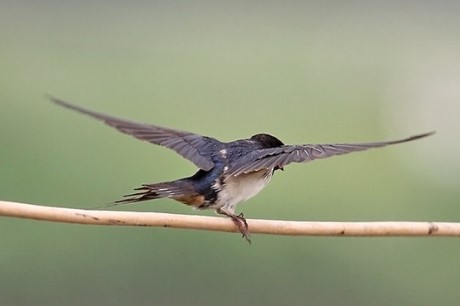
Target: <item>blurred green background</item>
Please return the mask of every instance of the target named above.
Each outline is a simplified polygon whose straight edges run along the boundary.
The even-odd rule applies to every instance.
[[[250,218],[333,221],[405,220],[410,221],[460,221],[460,171],[458,135],[460,128],[460,5],[458,1],[140,1],[4,1],[0,5],[0,199],[63,207],[89,208],[111,202],[140,184],[168,180],[194,174],[195,167],[172,152],[122,135],[98,122],[48,103],[46,93],[85,107],[126,118],[197,132],[227,141],[248,137],[259,132],[271,133],[288,143],[320,143],[387,140],[437,129],[438,135],[413,143],[288,167],[285,172],[277,173],[267,189],[237,208]],[[254,236],[251,247],[237,234],[153,228],[97,227],[0,218],[0,305],[270,305],[457,305],[460,297],[459,240],[450,238],[343,238]],[[195,211],[174,201],[160,200],[115,209],[213,215],[212,211]]]

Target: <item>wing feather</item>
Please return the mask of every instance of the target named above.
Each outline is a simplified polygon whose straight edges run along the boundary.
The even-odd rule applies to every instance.
[[[114,117],[82,108],[52,97],[52,101],[59,105],[90,116],[104,122],[108,125],[122,132],[130,135],[138,139],[169,148],[192,162],[201,169],[208,171],[214,167],[214,163],[212,159],[212,150],[216,147],[220,146],[221,142],[216,139],[188,132],[181,131],[148,124],[134,122]]]
[[[367,150],[373,148],[377,148],[411,141],[429,136],[434,134],[434,132],[429,132],[394,141],[375,142],[350,144],[316,144],[294,145],[289,145],[273,148],[268,148],[256,150],[247,154],[234,162],[230,165],[228,173],[231,175],[236,176],[247,173],[264,169],[272,169],[276,167],[281,168],[291,163],[303,163],[318,159],[326,158],[338,155]]]

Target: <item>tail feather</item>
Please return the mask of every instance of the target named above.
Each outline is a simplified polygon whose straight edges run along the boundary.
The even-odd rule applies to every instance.
[[[109,206],[133,203],[162,198],[172,198],[176,199],[179,198],[195,196],[198,194],[189,188],[185,188],[183,182],[179,181],[173,181],[171,182],[167,182],[152,184],[144,184],[133,190],[140,191],[129,194],[123,195],[124,199],[117,200]]]

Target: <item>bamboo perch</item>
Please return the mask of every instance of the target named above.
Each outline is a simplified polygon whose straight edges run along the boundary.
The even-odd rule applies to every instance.
[[[150,212],[138,212],[91,210],[52,207],[4,201],[0,201],[0,216],[69,223],[100,225],[135,226],[163,227],[230,232],[240,232],[230,219],[216,217]],[[387,237],[402,236],[460,236],[460,223],[445,222],[321,222],[282,221],[276,220],[247,219],[250,233],[257,234],[289,235],[296,236],[338,236],[371,237],[383,236]]]

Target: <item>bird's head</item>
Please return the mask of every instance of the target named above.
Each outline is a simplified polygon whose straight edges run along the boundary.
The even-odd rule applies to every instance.
[[[251,139],[257,142],[263,146],[265,148],[272,148],[279,147],[284,145],[284,143],[277,138],[268,134],[257,134],[253,136],[252,135]]]

